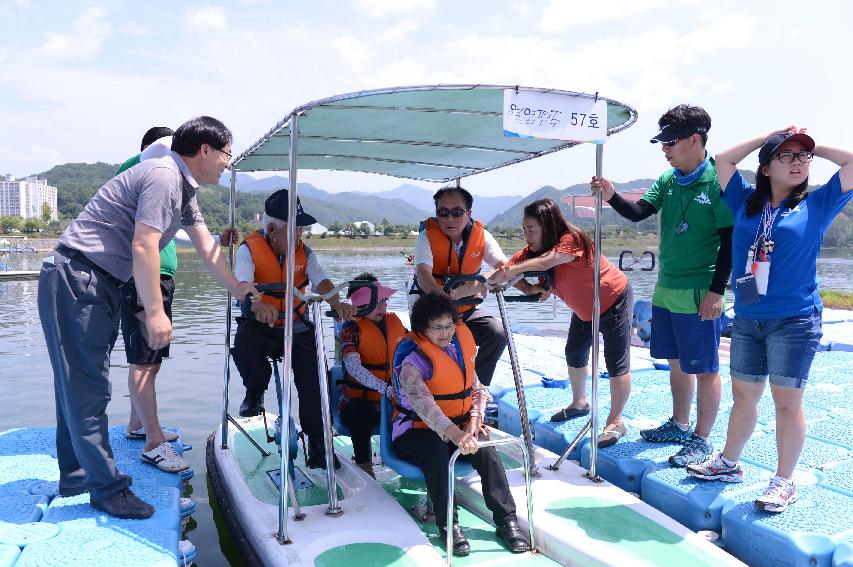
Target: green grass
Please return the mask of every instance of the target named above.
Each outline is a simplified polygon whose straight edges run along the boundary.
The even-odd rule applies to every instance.
[[[832,290],[820,289],[820,295],[825,307],[829,308],[838,309],[853,310],[853,293],[849,292]]]

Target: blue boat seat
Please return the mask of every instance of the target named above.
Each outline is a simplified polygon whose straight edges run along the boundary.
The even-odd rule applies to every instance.
[[[392,410],[391,401],[388,397],[384,397],[381,404],[380,439],[380,453],[383,463],[402,477],[411,480],[420,481],[424,480],[423,474],[420,468],[398,457],[394,451],[392,445],[391,415]],[[455,467],[456,476],[463,476],[468,474],[474,469],[470,463],[457,460]]]
[[[340,435],[351,436],[350,430],[342,422],[340,415],[339,401],[340,399],[340,383],[343,379],[343,367],[335,365],[329,370],[329,381],[331,410],[334,430]],[[371,435],[379,435],[380,431],[380,426],[376,425],[372,431]]]

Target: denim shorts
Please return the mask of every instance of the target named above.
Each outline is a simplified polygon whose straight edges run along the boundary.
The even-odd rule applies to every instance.
[[[771,384],[793,388],[804,388],[822,333],[821,313],[816,307],[811,314],[780,319],[756,320],[735,316],[731,336],[731,351],[730,364],[732,377],[746,382],[762,382],[768,379]]]

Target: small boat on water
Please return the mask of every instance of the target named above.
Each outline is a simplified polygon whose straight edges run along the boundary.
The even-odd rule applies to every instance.
[[[340,470],[309,469],[300,448],[280,424],[290,422],[290,385],[285,383],[279,398],[279,419],[237,419],[228,414],[229,365],[226,360],[221,427],[209,439],[207,450],[208,473],[219,505],[245,559],[251,564],[331,565],[351,562],[358,565],[502,564],[653,565],[740,565],[739,561],[700,536],[596,474],[596,449],[584,440],[598,437],[597,394],[593,393],[593,418],[562,456],[532,444],[531,420],[524,399],[527,385],[510,344],[511,369],[503,365],[503,394],[515,396],[518,417],[490,433],[502,456],[523,528],[529,530],[535,551],[516,557],[499,543],[484,506],[478,474],[466,468],[454,470],[461,521],[473,546],[471,556],[456,560],[417,507],[427,499],[423,481],[411,479],[385,448],[390,442],[385,424],[374,439],[380,457],[374,467],[375,479],[351,461],[349,438],[335,433],[326,384],[321,389],[327,451],[333,449],[343,464]],[[504,119],[509,111],[523,124],[533,111],[544,122],[559,115],[559,111],[506,105],[514,94],[542,95],[545,102],[596,105],[595,124],[603,124],[596,153],[596,172],[600,174],[604,139],[633,125],[638,114],[631,107],[599,96],[548,89],[475,85],[435,85],[365,91],[327,98],[297,107],[232,163],[232,207],[238,172],[289,169],[290,186],[295,188],[299,169],[324,169],[386,174],[404,178],[445,183],[575,146],[581,143],[507,132]],[[290,315],[284,314],[284,368],[290,365]],[[591,452],[586,469],[565,457],[576,458],[583,445]],[[597,392],[598,344],[593,347],[593,392]],[[299,294],[319,314],[320,296]],[[296,214],[296,190],[290,192],[290,215]],[[317,344],[323,344],[323,324],[316,324]],[[275,436],[266,432],[268,420],[278,423]],[[502,309],[505,329],[511,325]],[[292,252],[287,273],[293,273]],[[323,353],[317,365],[328,364]],[[227,331],[230,335],[230,296]],[[600,245],[600,226],[595,231]]]

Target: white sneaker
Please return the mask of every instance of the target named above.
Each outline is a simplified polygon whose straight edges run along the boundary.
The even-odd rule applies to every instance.
[[[798,497],[797,491],[794,484],[791,480],[782,478],[777,476],[772,479],[768,487],[762,495],[754,501],[756,509],[776,513],[784,512],[789,505],[797,501]]]
[[[142,440],[146,439],[146,433],[144,427],[140,427],[140,428],[134,431],[130,432],[131,431],[126,432],[126,438],[131,439],[138,440]],[[168,430],[162,429],[163,436],[167,442],[172,442],[176,441],[179,437],[177,433]]]
[[[166,472],[174,473],[188,469],[190,466],[182,457],[177,454],[172,446],[168,443],[164,442],[148,452],[143,452],[140,459],[145,463],[153,465]]]

